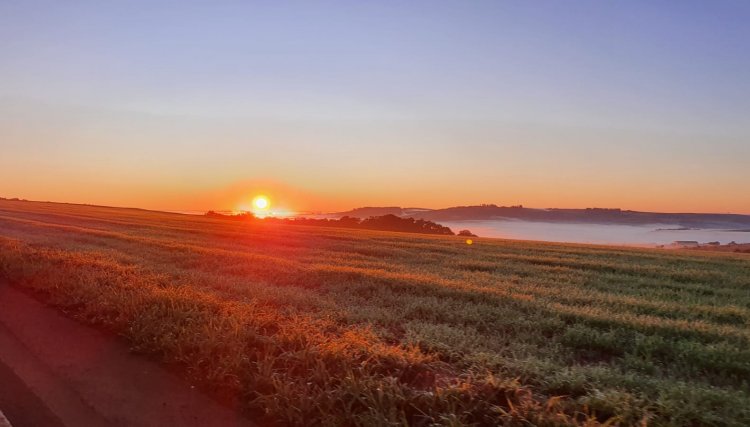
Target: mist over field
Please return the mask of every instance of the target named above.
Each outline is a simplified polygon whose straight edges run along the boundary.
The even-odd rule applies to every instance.
[[[693,240],[703,243],[717,241],[725,245],[730,242],[745,243],[750,242],[750,232],[731,230],[705,229],[689,229],[671,224],[657,224],[635,225],[575,223],[557,223],[509,220],[469,220],[465,221],[456,221],[440,222],[455,231],[467,229],[483,237],[505,238],[510,239],[561,242],[607,244],[648,245],[664,245],[679,240]]]

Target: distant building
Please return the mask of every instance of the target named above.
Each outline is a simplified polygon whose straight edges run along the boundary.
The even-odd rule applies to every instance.
[[[699,242],[697,241],[674,241],[671,246],[686,248],[699,247]]]

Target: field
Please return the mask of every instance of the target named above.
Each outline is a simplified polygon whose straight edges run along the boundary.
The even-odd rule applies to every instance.
[[[139,210],[0,200],[0,277],[84,322],[118,333],[136,351],[161,359],[217,397],[240,406],[260,425],[590,425],[605,423],[628,425],[750,425],[750,257],[746,254],[653,250],[478,239],[470,246],[458,237],[247,223]]]

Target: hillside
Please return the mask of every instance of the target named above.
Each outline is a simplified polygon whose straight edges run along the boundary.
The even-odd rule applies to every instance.
[[[360,218],[367,218],[373,216],[394,215],[398,216],[413,217],[417,218],[420,215],[426,212],[432,211],[431,209],[417,208],[385,207],[360,207],[362,208],[357,208],[347,211],[329,214],[330,216],[337,217],[342,217],[346,216]]]
[[[139,210],[36,202],[0,201],[0,277],[82,322],[113,332],[137,351],[154,357],[202,385],[203,390],[234,401],[259,425],[593,425],[610,420],[624,425],[750,425],[750,331],[750,259],[747,255],[675,250],[669,251],[479,239],[471,245],[456,237],[234,221]]]
[[[683,227],[726,229],[750,229],[750,215],[699,213],[671,213],[643,212],[615,209],[602,209],[598,208],[580,209],[536,209],[513,206],[479,205],[481,206],[463,206],[440,209],[402,209],[397,207],[381,208],[360,208],[334,215],[341,216],[367,217],[382,211],[397,215],[406,216],[433,221],[453,221],[507,219],[547,222],[642,225],[649,224],[668,224]]]

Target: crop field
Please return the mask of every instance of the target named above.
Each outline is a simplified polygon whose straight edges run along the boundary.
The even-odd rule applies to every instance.
[[[475,425],[750,425],[750,255],[657,250],[480,239],[469,246],[459,237],[239,222],[139,210],[18,201],[0,201],[0,278],[29,292],[81,321],[119,334],[137,352],[158,358],[218,398],[237,405],[260,425]]]

